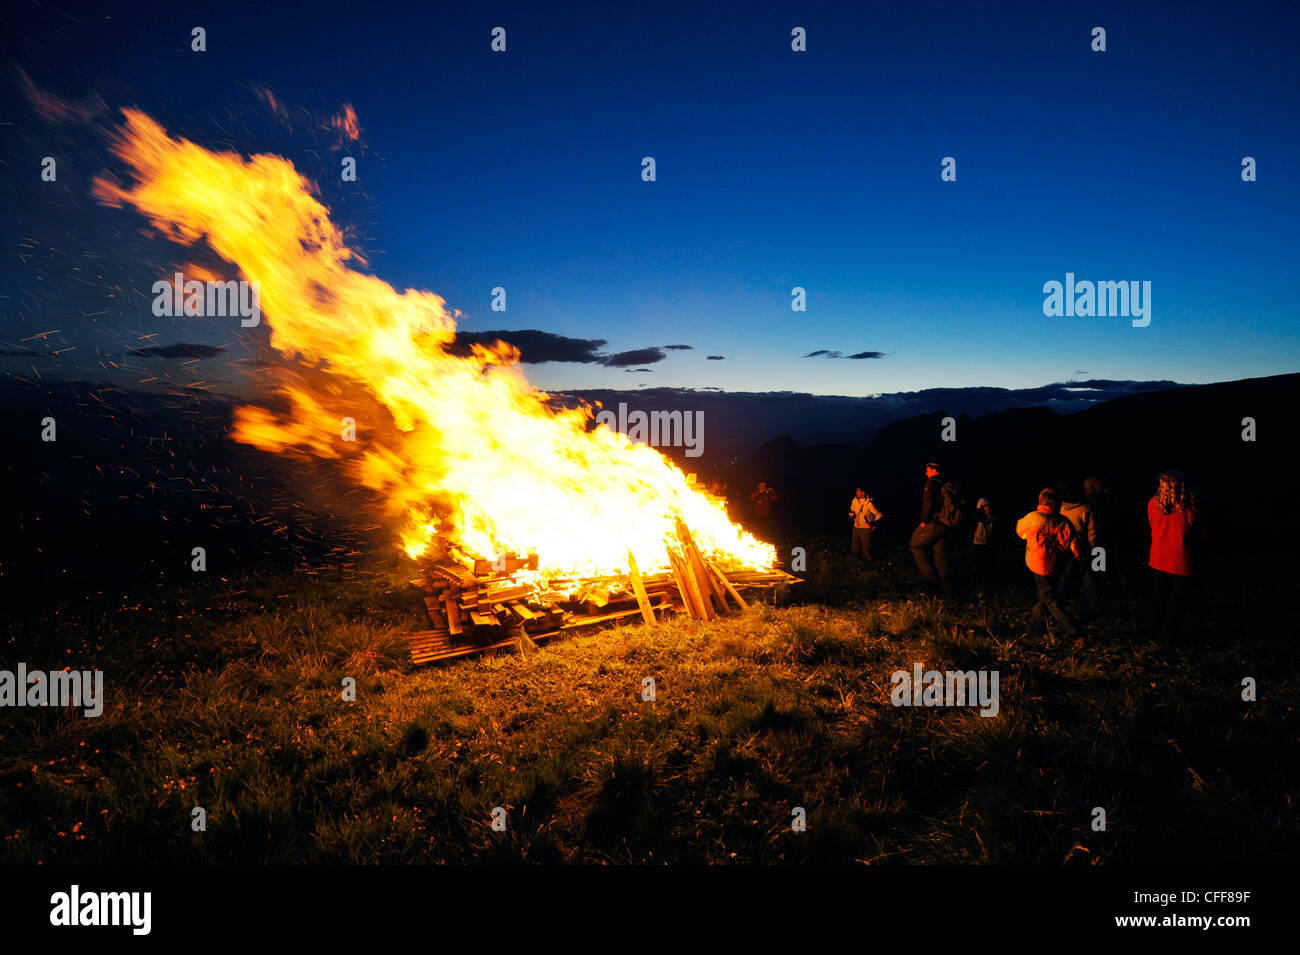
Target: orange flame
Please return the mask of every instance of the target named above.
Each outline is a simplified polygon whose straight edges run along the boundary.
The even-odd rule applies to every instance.
[[[125,110],[126,122],[113,146],[136,180],[129,188],[98,178],[95,193],[108,204],[133,204],[162,232],[187,245],[202,239],[260,288],[261,307],[274,349],[317,370],[283,377],[275,388],[292,406],[283,418],[255,406],[238,409],[234,437],[263,449],[343,459],[353,479],[379,491],[404,520],[403,547],[412,558],[425,554],[436,537],[480,556],[537,553],[545,576],[610,574],[625,571],[629,549],[644,571],[668,567],[664,543],[680,514],[705,553],[753,567],[771,567],[775,549],[731,523],[721,503],[697,491],[681,470],[656,451],[600,424],[589,430],[592,409],[555,410],[527,382],[518,367],[519,352],[505,343],[474,347],[470,356],[449,355],[443,346],[455,339],[454,315],[438,295],[412,289],[401,292],[353,267],[364,262],[347,244],[308,182],[282,157],[210,151],[184,139],[175,139],[141,111]],[[357,385],[383,406],[382,421],[357,417],[358,441],[343,440],[341,421],[358,403],[344,398],[340,380]]]

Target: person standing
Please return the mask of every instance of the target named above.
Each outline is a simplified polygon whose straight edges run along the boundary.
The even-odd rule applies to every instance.
[[[1083,481],[1084,499],[1093,508],[1093,528],[1095,535],[1095,541],[1091,546],[1102,550],[1104,558],[1103,570],[1107,577],[1101,577],[1099,572],[1093,572],[1099,591],[1112,588],[1110,581],[1112,577],[1119,586],[1125,586],[1118,548],[1113,545],[1114,536],[1111,526],[1115,518],[1110,508],[1110,498],[1106,493],[1101,479],[1095,476],[1088,476]]]
[[[980,498],[977,503],[975,518],[971,534],[972,556],[975,573],[981,583],[985,583],[992,577],[996,567],[997,535],[996,531],[999,520],[995,517],[990,501],[986,498]]]
[[[1077,627],[1062,605],[1058,597],[1059,581],[1070,562],[1081,560],[1079,540],[1070,522],[1060,515],[1060,496],[1054,489],[1048,488],[1040,491],[1037,508],[1021,518],[1016,527],[1016,534],[1026,541],[1025,562],[1035,578],[1038,598],[1030,617],[1030,629],[1036,630],[1045,623],[1048,615],[1055,619],[1079,647],[1085,642]]]
[[[1095,610],[1098,599],[1097,579],[1092,569],[1092,550],[1098,546],[1098,532],[1095,508],[1073,483],[1064,482],[1060,490],[1062,500],[1060,514],[1070,522],[1079,538],[1084,554],[1083,561],[1069,564],[1060,581],[1061,588],[1060,595],[1063,602],[1071,597],[1076,583],[1081,576],[1085,601]]]
[[[851,502],[850,513],[853,519],[853,532],[851,546],[851,556],[860,556],[863,561],[871,561],[870,547],[875,524],[883,515],[876,506],[872,497],[861,488],[857,487],[855,492],[855,496]]]
[[[916,564],[924,579],[931,585],[938,583],[943,593],[949,593],[951,588],[948,549],[949,527],[939,520],[943,504],[943,484],[938,463],[931,461],[925,467],[926,482],[924,486],[920,523],[913,533],[909,544]]]
[[[776,491],[768,486],[766,482],[760,481],[750,496],[753,505],[755,521],[764,537],[771,539],[773,535],[772,503],[781,499]]]
[[[1148,516],[1151,529],[1151,546],[1148,564],[1152,572],[1152,585],[1149,630],[1152,639],[1172,644],[1181,643],[1183,621],[1204,538],[1204,528],[1197,499],[1185,473],[1169,469],[1159,475],[1157,493],[1148,501]]]

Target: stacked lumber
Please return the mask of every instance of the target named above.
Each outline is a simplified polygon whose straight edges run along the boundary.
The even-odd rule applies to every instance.
[[[735,569],[725,574],[716,562],[704,559],[684,523],[677,522],[677,540],[666,542],[671,569],[642,576],[630,550],[628,556],[629,571],[626,575],[551,580],[537,583],[538,555],[494,561],[446,556],[422,561],[423,576],[410,582],[422,591],[432,628],[409,635],[413,663],[420,664],[512,648],[528,653],[540,643],[573,631],[638,618],[651,627],[667,613],[685,613],[692,618],[710,620],[748,606],[740,591],[757,591],[800,581],[779,569]]]

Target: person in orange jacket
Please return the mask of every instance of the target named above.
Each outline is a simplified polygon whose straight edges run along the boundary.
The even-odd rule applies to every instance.
[[[1067,634],[1075,639],[1076,645],[1084,642],[1075,623],[1063,607],[1058,595],[1061,579],[1071,562],[1082,560],[1079,539],[1070,521],[1060,515],[1060,495],[1054,489],[1046,488],[1039,493],[1037,508],[1020,519],[1016,527],[1016,534],[1026,541],[1025,563],[1035,576],[1038,598],[1030,618],[1030,628],[1036,630],[1045,622],[1048,614],[1058,621]]]
[[[1183,472],[1172,470],[1160,473],[1157,493],[1148,501],[1148,514],[1152,539],[1148,564],[1153,574],[1149,627],[1151,638],[1173,644],[1180,641],[1187,599],[1197,572],[1199,550],[1204,538],[1204,527],[1196,496]]]

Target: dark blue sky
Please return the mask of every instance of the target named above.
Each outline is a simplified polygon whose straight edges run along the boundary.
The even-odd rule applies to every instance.
[[[317,4],[164,5],[70,18],[26,6],[7,15],[5,51],[41,88],[74,100],[96,90],[111,107],[139,105],[178,134],[208,145],[284,153],[312,178],[386,281],[433,290],[466,314],[464,329],[539,329],[579,339],[607,339],[606,353],[685,342],[640,373],[590,362],[531,365],[528,377],[544,388],[683,386],[853,394],[965,385],[1025,386],[1079,377],[1204,382],[1300,370],[1297,316],[1300,192],[1296,50],[1300,17],[1295,3],[1169,4],[975,4],[968,3],[601,5],[555,10],[545,5]],[[68,169],[58,215],[42,216],[38,176],[22,164],[49,151],[50,133],[11,88],[6,103],[6,291],[0,335],[8,348],[42,328],[56,328],[87,359],[75,318],[17,307],[35,283],[75,282],[70,262],[26,249],[45,271],[15,261],[16,236],[38,233],[81,195],[77,216],[107,216],[88,196],[89,178],[111,163],[89,128],[61,140],[83,151]],[[1045,318],[1042,285],[1071,271],[1080,279],[1151,281],[1152,324],[1134,329],[1127,318]],[[341,184],[319,127],[276,133],[249,84],[268,87],[281,103],[323,117],[351,102],[364,130],[356,184]],[[238,331],[151,317],[116,315],[115,332],[159,331],[157,341],[231,345]],[[881,359],[803,358],[821,350],[885,353]],[[208,29],[208,52],[189,51],[190,27]],[[507,28],[508,52],[489,51],[491,27]],[[941,157],[957,158],[957,183],[940,182]],[[790,51],[791,27],[808,29],[808,52]],[[807,313],[789,310],[793,285],[807,288]],[[1258,182],[1240,181],[1242,156],[1258,160]],[[507,288],[508,312],[489,310],[492,287]],[[1092,27],[1107,29],[1107,53],[1090,51]],[[641,157],[656,157],[658,181],[641,181]],[[62,373],[88,375],[97,365],[67,360]],[[100,241],[85,242],[94,255],[116,255]]]

